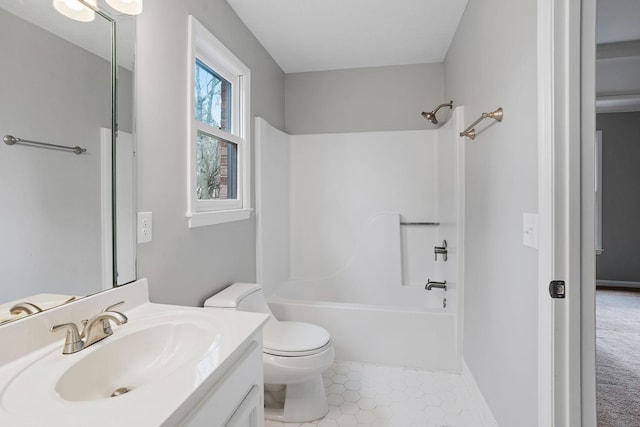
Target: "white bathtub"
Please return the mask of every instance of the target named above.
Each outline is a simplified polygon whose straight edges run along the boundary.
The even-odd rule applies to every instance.
[[[267,300],[275,316],[282,320],[297,320],[318,324],[330,331],[338,359],[396,366],[402,366],[459,373],[461,369],[461,359],[456,332],[456,316],[453,307],[441,308],[444,291],[435,289],[429,292],[419,288],[398,287],[391,298],[388,294],[383,300],[361,291],[365,298],[338,291],[349,287],[321,286],[311,282],[286,282],[277,286]],[[441,307],[433,309],[435,301]],[[365,303],[353,302],[365,299]]]

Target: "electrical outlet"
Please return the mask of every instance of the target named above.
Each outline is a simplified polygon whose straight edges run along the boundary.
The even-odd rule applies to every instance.
[[[152,212],[138,212],[137,217],[137,242],[141,243],[152,242]]]

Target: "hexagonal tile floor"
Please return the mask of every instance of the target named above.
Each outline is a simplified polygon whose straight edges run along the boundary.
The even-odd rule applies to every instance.
[[[336,361],[323,375],[329,406],[329,412],[323,419],[306,423],[284,423],[267,420],[264,427],[435,427],[485,427],[473,406],[469,392],[460,375],[397,367],[381,366],[356,362]]]

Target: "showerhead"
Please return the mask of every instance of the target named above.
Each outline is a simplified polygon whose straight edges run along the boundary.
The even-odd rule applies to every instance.
[[[422,112],[422,116],[434,124],[438,124],[438,121],[435,115],[435,112],[433,111],[431,112]]]
[[[450,103],[441,104],[434,109],[433,111],[429,112],[422,112],[422,116],[433,124],[437,124],[439,123],[436,117],[436,112],[440,109],[444,107],[448,107],[452,110],[453,102],[453,101],[448,102]]]

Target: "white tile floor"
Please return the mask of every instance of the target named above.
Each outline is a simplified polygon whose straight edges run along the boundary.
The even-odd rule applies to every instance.
[[[430,427],[485,427],[475,410],[469,392],[460,375],[434,372],[407,368],[382,366],[356,362],[336,361],[323,375],[329,406],[329,413],[323,419],[307,423],[283,423],[266,420],[265,427]]]

